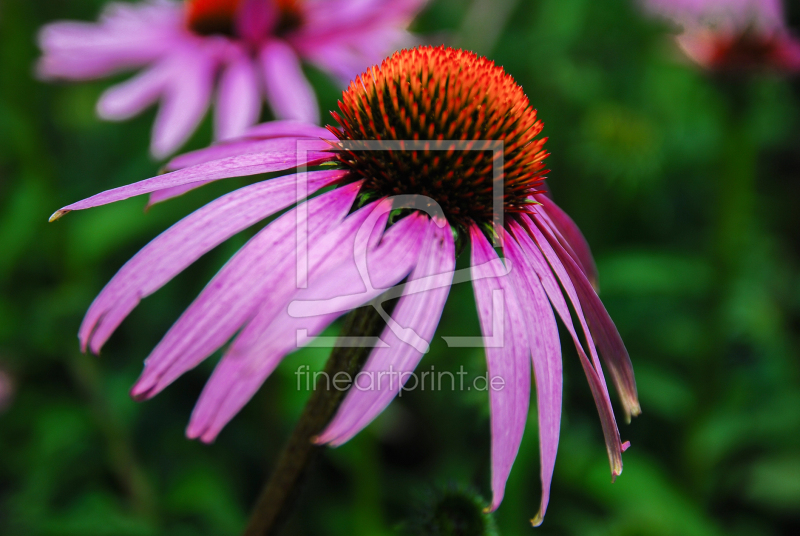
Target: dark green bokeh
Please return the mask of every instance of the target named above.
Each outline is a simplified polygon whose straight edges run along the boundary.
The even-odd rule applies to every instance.
[[[641,19],[631,0],[520,0],[502,29],[464,22],[469,1],[436,0],[415,25],[419,32],[489,54],[521,83],[546,124],[552,194],[584,230],[598,260],[602,297],[631,352],[644,414],[620,431],[634,446],[624,455],[625,471],[612,485],[594,404],[572,347],[563,339],[566,385],[562,434],[549,511],[542,528],[528,526],[539,504],[538,451],[534,410],[501,507],[495,515],[500,534],[651,535],[771,535],[800,533],[800,276],[800,173],[800,84],[772,73],[712,76],[684,63],[660,25]],[[127,394],[149,351],[218,268],[250,236],[246,232],[213,251],[137,308],[98,357],[80,355],[75,335],[84,311],[114,271],[159,231],[214,197],[247,182],[229,179],[143,212],[144,198],[70,215],[53,225],[46,220],[55,209],[99,191],[151,176],[159,167],[146,156],[153,111],[122,124],[104,123],[94,116],[94,102],[109,82],[46,85],[32,79],[36,29],[59,17],[94,20],[102,1],[4,0],[0,6],[0,368],[13,381],[15,394],[0,419],[0,533],[11,535],[236,535],[308,393],[297,389],[294,372],[301,363],[320,368],[327,354],[322,348],[292,354],[212,446],[186,440],[183,432],[194,402],[214,363],[203,364],[150,402],[134,403]],[[488,400],[485,392],[444,390],[407,392],[364,432],[341,448],[328,451],[307,482],[286,534],[393,534],[413,515],[414,497],[447,481],[477,488],[488,500],[489,456]],[[438,335],[477,335],[478,326],[469,285],[460,285],[452,291]],[[419,367],[483,373],[482,350],[449,349],[439,338]],[[335,106],[336,89],[321,73],[310,71],[325,110]],[[208,119],[190,143],[199,148],[211,139]]]

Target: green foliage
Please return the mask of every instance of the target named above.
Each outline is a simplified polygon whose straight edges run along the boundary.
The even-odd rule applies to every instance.
[[[620,431],[632,442],[622,475],[612,485],[595,408],[570,340],[563,338],[565,383],[562,435],[548,513],[540,529],[529,528],[541,500],[535,406],[502,504],[494,516],[499,534],[628,535],[774,535],[800,533],[800,467],[800,187],[800,89],[797,80],[767,73],[720,77],[699,71],[681,58],[662,26],[644,20],[631,0],[519,0],[494,43],[478,42],[522,84],[546,125],[552,195],[584,230],[599,263],[601,295],[631,352],[644,413]],[[146,157],[153,111],[123,123],[104,123],[94,116],[94,102],[109,80],[82,84],[45,84],[32,78],[37,27],[57,18],[94,19],[103,2],[5,1],[0,11],[0,370],[13,381],[13,395],[0,417],[0,533],[11,536],[238,535],[255,498],[309,392],[297,389],[295,372],[301,364],[320,370],[325,349],[310,348],[289,357],[212,446],[186,440],[182,431],[216,356],[149,402],[135,403],[126,395],[150,350],[213,274],[254,231],[246,231],[213,251],[136,308],[98,357],[80,355],[75,336],[83,313],[108,279],[135,252],[167,226],[218,195],[247,183],[239,179],[220,181],[145,212],[140,198],[46,222],[53,210],[96,192],[157,174],[160,165]],[[490,494],[488,399],[485,391],[446,389],[407,392],[355,440],[324,455],[306,483],[285,534],[388,534],[408,520],[418,493],[448,480]],[[435,0],[414,26],[436,42],[471,42],[460,30],[471,1]],[[452,291],[437,335],[472,336],[479,334],[470,285],[459,284]],[[462,365],[471,378],[486,371],[481,350],[449,348],[438,337],[419,367],[454,372]],[[336,87],[322,72],[307,70],[326,110],[336,105]],[[212,137],[209,118],[185,149],[204,147]]]

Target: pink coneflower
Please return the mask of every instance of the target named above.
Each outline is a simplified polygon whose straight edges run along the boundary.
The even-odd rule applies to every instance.
[[[682,33],[676,37],[677,43],[689,58],[704,67],[712,69],[773,68],[785,71],[800,71],[800,41],[787,29],[780,0],[643,0],[645,7],[651,14],[668,18],[683,28]]]
[[[311,194],[326,187],[335,187],[300,204],[261,230],[224,266],[153,351],[131,393],[137,398],[150,398],[232,339],[192,414],[187,436],[211,442],[261,385],[286,354],[298,348],[298,331],[316,336],[344,311],[367,303],[393,285],[408,280],[382,339],[386,346],[374,348],[362,372],[414,371],[433,336],[454,277],[457,237],[471,244],[471,272],[490,376],[504,379],[504,388],[490,389],[493,509],[501,503],[507,478],[520,445],[528,411],[533,368],[538,402],[543,497],[535,523],[540,523],[547,505],[559,434],[562,398],[561,353],[554,309],[571,334],[599,411],[613,476],[622,472],[622,445],[598,354],[604,358],[628,416],[640,413],[631,364],[618,332],[593,288],[595,269],[588,246],[573,221],[539,190],[545,177],[542,126],[521,87],[499,66],[468,52],[441,47],[403,50],[359,76],[344,93],[334,116],[341,127],[322,128],[290,122],[275,122],[254,127],[246,137],[180,157],[172,165],[185,168],[103,193],[60,209],[54,216],[160,190],[231,177],[326,163],[323,169],[262,181],[225,195],[188,216],[151,242],[123,267],[91,305],[78,334],[82,345],[96,353],[140,299],[154,292],[193,261],[239,230],[294,204],[298,188]],[[341,445],[369,424],[399,392],[401,382],[379,375],[374,389],[352,388],[332,421],[316,441]],[[501,140],[503,151],[434,150],[437,144],[447,149],[447,141]],[[398,142],[429,141],[431,150],[396,150]],[[298,290],[296,282],[298,259],[307,266],[307,284]],[[499,184],[503,226],[493,212],[494,187]],[[392,150],[361,150],[366,140]],[[501,156],[504,164],[496,183],[493,166]],[[501,244],[506,259],[501,259],[491,243],[493,237]],[[293,147],[300,142],[310,151],[301,159]],[[574,326],[569,303],[579,322]]]
[[[213,98],[215,102],[215,136],[218,140],[236,137],[258,121],[263,96],[275,117],[317,123],[320,119],[315,93],[301,70],[301,58],[336,76],[344,84],[367,66],[377,62],[395,48],[409,44],[410,35],[403,29],[426,0],[190,0],[180,3],[169,0],[148,0],[137,4],[109,3],[97,23],[59,21],[43,28],[38,39],[44,54],[38,65],[38,74],[47,79],[83,80],[104,77],[121,70],[145,68],[138,76],[108,89],[99,100],[96,111],[104,119],[124,121],[159,100],[161,105],[152,133],[151,152],[158,158],[166,156],[183,144],[199,123]]]

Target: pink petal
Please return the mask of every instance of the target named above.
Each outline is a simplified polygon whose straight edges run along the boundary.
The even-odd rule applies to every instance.
[[[181,220],[152,241],[123,266],[92,303],[81,325],[79,335],[83,351],[89,346],[97,354],[110,335],[143,297],[150,295],[201,256],[231,236],[297,201],[297,175],[268,180],[242,188],[217,199]],[[333,170],[307,173],[309,193],[340,180],[347,174],[343,171]]]
[[[165,167],[168,172],[205,163],[211,161],[248,154],[260,153],[267,154],[271,152],[280,153],[292,152],[299,153],[301,157],[297,164],[303,163],[308,156],[303,157],[297,137],[260,140],[239,139],[219,143],[203,149],[183,154],[171,160]],[[148,207],[175,197],[214,181],[206,180],[165,189],[157,190],[149,195]],[[318,156],[315,150],[314,155]],[[317,144],[312,144],[317,148]]]
[[[148,398],[156,394],[186,371],[194,367],[221,346],[267,302],[271,294],[294,284],[291,274],[296,265],[297,237],[296,226],[307,224],[308,238],[312,243],[324,237],[328,230],[337,227],[349,210],[360,188],[360,183],[353,183],[307,201],[307,222],[303,216],[304,210],[295,209],[285,214],[263,229],[229,260],[170,329],[145,362],[145,369],[131,392],[135,398]]]
[[[186,141],[202,119],[210,103],[218,60],[206,51],[202,50],[187,52],[178,58],[172,58],[172,72],[169,85],[165,89],[162,100],[153,128],[151,146],[151,152],[157,158],[162,158],[170,154]]]
[[[306,266],[308,273],[306,279],[318,272],[326,273],[359,257],[359,251],[364,257],[371,237],[360,231],[372,230],[376,227],[382,231],[388,219],[388,210],[382,210],[380,206],[392,204],[382,201],[365,206],[351,215],[340,225],[333,229],[317,243],[310,244]],[[301,287],[295,284],[282,286],[271,291],[269,302],[264,304],[241,332],[231,346],[230,351],[240,354],[258,355],[261,344],[269,344],[269,340],[265,340],[262,334],[289,305],[292,295]],[[358,292],[370,291],[363,284],[359,287]],[[348,305],[344,310],[352,308],[349,304],[351,297],[347,295]]]
[[[209,147],[179,155],[168,162],[165,167],[166,171],[171,171],[226,158],[247,154],[277,152],[299,152],[299,148],[310,144],[315,151],[326,148],[330,148],[330,143],[308,143],[322,141],[308,137],[291,134],[285,136],[278,136],[266,138],[255,138],[247,137],[219,142]],[[297,143],[302,140],[302,145]]]
[[[567,245],[575,254],[575,259],[580,265],[589,280],[594,288],[598,290],[598,275],[596,266],[588,243],[578,227],[572,219],[546,195],[539,194],[535,196],[536,201],[542,204],[544,211],[549,217],[552,222],[555,229],[564,239]]]
[[[38,73],[45,78],[85,79],[101,77],[119,70],[145,65],[156,60],[175,46],[175,42],[183,37],[181,21],[181,8],[173,4],[142,4],[135,6],[116,3],[107,6],[98,23],[67,21],[56,22],[43,27],[38,36],[38,43],[44,54],[37,66]]]
[[[199,182],[242,176],[247,176],[290,169],[305,163],[310,164],[328,160],[333,156],[329,153],[311,151],[307,155],[307,161],[299,158],[296,150],[289,151],[248,154],[226,158],[190,167],[106,191],[62,208],[51,216],[50,221],[54,221],[71,211],[94,207],[163,189]],[[325,141],[315,142],[312,149],[322,151],[329,146]]]
[[[415,39],[404,29],[425,4],[426,0],[367,0],[356,2],[348,0],[334,0],[315,3],[314,8],[308,10],[305,23],[301,28],[286,37],[302,57],[334,75],[345,85],[356,75],[380,61],[395,50],[413,46]]]
[[[284,309],[274,321],[259,334],[264,344],[256,348],[251,346],[244,352],[232,347],[221,360],[205,388],[192,415],[187,434],[191,438],[198,437],[207,442],[213,441],[220,431],[250,399],[285,355],[299,347],[298,330],[305,330],[308,337],[317,336],[342,312],[325,313],[307,317],[292,317]],[[300,290],[294,297],[299,300],[327,300],[349,294],[348,307],[359,307],[383,292],[385,287],[396,284],[411,271],[419,255],[421,237],[426,227],[424,217],[411,216],[399,222],[386,232],[377,248],[369,252],[370,278],[379,283],[379,288],[364,293],[364,283],[352,257],[329,271],[319,265],[317,277],[310,276],[311,283],[307,289]]]
[[[603,431],[613,479],[622,472],[621,443],[619,432],[613,412],[607,388],[598,364],[590,362],[579,343],[571,323],[566,320],[569,316],[566,304],[558,291],[552,288],[553,283],[549,268],[541,266],[541,252],[549,263],[552,269],[557,275],[570,297],[579,319],[584,326],[584,332],[587,337],[587,345],[594,351],[593,341],[588,333],[582,310],[578,310],[580,303],[564,266],[538,228],[525,214],[519,217],[536,241],[536,246],[526,248],[526,253],[536,269],[552,303],[572,335],[598,411]],[[526,242],[523,237],[524,231],[517,235],[522,245]],[[536,252],[540,252],[538,261]],[[593,353],[593,360],[597,359]]]
[[[473,287],[482,331],[485,342],[488,371],[490,382],[501,377],[504,383],[502,389],[489,389],[492,438],[492,486],[493,496],[490,510],[494,511],[502,500],[507,479],[520,445],[527,417],[531,387],[529,348],[523,314],[509,277],[498,269],[497,255],[478,227],[474,225],[470,228],[472,247],[472,259]],[[494,332],[498,319],[504,331],[499,334]],[[491,339],[502,336],[502,343],[498,348]]]
[[[455,249],[450,226],[444,220],[432,219],[428,225],[426,235],[414,237],[424,243],[419,263],[412,273],[394,312],[390,326],[385,329],[381,338],[386,345],[373,351],[363,369],[362,377],[370,379],[370,385],[377,377],[377,382],[368,389],[353,386],[331,422],[315,441],[338,446],[349,440],[377,417],[394,398],[417,365],[430,344],[442,313],[453,278],[455,263]],[[399,375],[394,380],[393,371]]]
[[[312,124],[299,121],[289,120],[276,120],[257,125],[250,128],[244,133],[243,137],[264,139],[262,138],[288,137],[311,138],[333,139],[331,132],[326,128]]]
[[[559,436],[562,407],[562,388],[563,380],[560,345],[557,325],[546,294],[534,269],[513,237],[506,235],[504,242],[504,249],[511,263],[511,277],[520,301],[528,306],[522,308],[528,328],[528,335],[536,383],[540,446],[542,492],[541,507],[532,522],[535,526],[540,525],[544,517],[549,500],[550,489],[556,458]]]
[[[160,63],[125,82],[113,86],[104,92],[97,104],[97,112],[100,117],[107,120],[125,120],[139,113],[158,99],[167,84],[172,73],[168,65]]]
[[[280,12],[278,5],[275,1],[253,0],[242,0],[236,18],[236,33],[245,40],[252,42],[260,42],[265,36],[270,34],[279,20]]]
[[[220,140],[238,137],[257,122],[261,107],[261,100],[260,83],[252,61],[245,53],[241,53],[227,65],[220,78],[215,113],[215,137]]]
[[[576,332],[569,309],[555,275],[542,254],[527,232],[517,222],[512,220],[508,223],[511,232],[538,276],[543,287],[552,305],[565,325],[573,339],[577,352],[585,354],[583,346]]]
[[[621,398],[628,423],[631,417],[641,413],[633,370],[629,355],[616,327],[599,298],[592,287],[581,268],[559,243],[543,219],[538,214],[534,216],[537,224],[557,253],[574,284],[596,343],[605,362],[611,373],[612,379]]]
[[[292,119],[309,123],[319,123],[319,109],[313,89],[303,74],[298,57],[289,45],[279,40],[272,40],[261,49],[260,58],[264,75],[264,82],[267,99],[276,118],[281,119]]]
[[[562,285],[572,304],[582,328],[593,364],[607,397],[607,389],[600,362],[595,345],[592,334],[587,323],[586,318],[572,279],[554,250],[553,247],[526,214],[521,214],[520,219],[531,234],[539,249],[543,253]]]

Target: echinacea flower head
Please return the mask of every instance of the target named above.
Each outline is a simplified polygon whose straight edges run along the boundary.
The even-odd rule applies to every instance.
[[[169,165],[176,171],[102,193],[59,210],[53,217],[141,194],[194,187],[207,181],[310,166],[322,167],[259,182],[225,195],[183,219],[147,245],[122,268],[91,305],[78,334],[82,345],[96,353],[141,298],[149,295],[207,251],[240,230],[283,209],[295,206],[262,229],[225,265],[155,347],[131,393],[137,398],[150,398],[228,342],[222,358],[199,399],[187,430],[188,436],[211,442],[263,383],[283,357],[318,334],[344,312],[390,295],[399,297],[390,321],[360,374],[373,378],[368,388],[356,381],[329,426],[315,439],[322,444],[341,445],[377,417],[400,391],[403,382],[385,371],[410,374],[419,363],[433,337],[452,283],[457,280],[472,280],[490,376],[503,378],[503,388],[490,389],[493,511],[499,504],[526,425],[532,381],[536,384],[543,492],[537,525],[546,511],[559,436],[562,401],[562,363],[556,316],[561,318],[574,342],[600,416],[613,476],[621,473],[623,449],[599,357],[604,360],[628,417],[640,412],[630,360],[618,332],[595,291],[596,272],[589,248],[576,225],[543,191],[545,149],[541,123],[520,86],[502,68],[475,54],[454,49],[425,47],[399,52],[357,77],[344,92],[334,117],[340,125],[326,129],[296,122],[272,122],[253,127],[241,138],[178,157]],[[455,271],[456,242],[471,244],[469,275]]]
[[[65,21],[49,24],[40,31],[39,42],[43,54],[36,69],[44,79],[84,80],[105,77],[122,70],[143,69],[136,76],[105,91],[97,105],[98,115],[107,120],[126,120],[159,100],[160,108],[152,131],[151,151],[158,159],[171,154],[188,139],[214,100],[215,138],[221,140],[238,136],[258,121],[264,99],[276,118],[316,123],[320,120],[316,97],[301,68],[301,59],[310,62],[344,83],[400,46],[408,46],[412,37],[404,29],[426,0],[185,0],[146,0],[137,4],[111,3],[104,10],[98,23]]]
[[[713,69],[741,69],[768,68],[789,72],[800,71],[800,42],[789,30],[786,25],[781,0],[643,0],[645,9],[653,15],[668,19],[682,28],[682,33],[675,37],[678,45],[688,57],[702,67]]]

